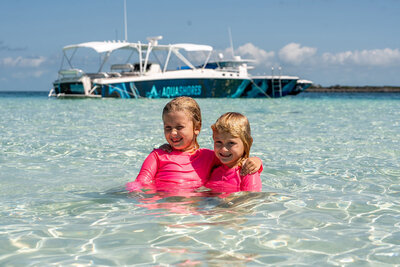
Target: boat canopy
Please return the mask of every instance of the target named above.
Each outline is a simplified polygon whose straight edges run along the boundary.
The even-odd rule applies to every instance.
[[[205,51],[209,52],[213,50],[213,49],[211,46],[207,45],[201,45],[185,43],[180,43],[182,44],[173,44],[172,46],[173,48],[182,49],[186,51],[192,52],[197,51]]]
[[[214,49],[210,46],[208,45],[204,45],[185,43],[178,44],[162,45],[144,44],[134,43],[130,43],[130,47],[138,49],[140,47],[141,51],[146,51],[150,49],[152,50],[163,51],[167,51],[172,49],[175,50],[182,50],[180,49],[190,52],[199,52],[203,51],[208,52],[210,52]]]
[[[161,39],[161,35],[156,41],[152,40],[155,38],[151,38],[148,44],[138,42],[136,43],[121,41],[88,42],[65,46],[63,50],[64,55],[70,67],[73,68],[71,61],[74,56],[75,52],[78,48],[89,48],[95,50],[99,54],[105,53],[98,71],[100,73],[104,65],[113,51],[121,49],[129,49],[133,51],[137,51],[139,55],[139,62],[143,62],[140,68],[140,74],[147,67],[150,53],[153,51],[167,51],[168,53],[163,71],[166,71],[170,58],[171,53],[174,54],[188,66],[192,69],[197,68],[178,51],[183,50],[189,52],[207,52],[208,54],[204,65],[207,64],[213,50],[213,46],[187,43],[183,43],[164,45],[159,45],[157,40]],[[73,52],[67,54],[68,50],[73,50]],[[130,55],[128,59],[130,59]]]
[[[65,46],[63,49],[64,51],[72,49],[83,48],[90,48],[94,50],[98,53],[111,52],[115,50],[126,48],[133,48],[138,49],[139,45],[142,50],[147,50],[150,46],[147,44],[143,44],[123,42],[116,42],[108,41],[110,42],[104,41],[106,42],[88,42],[77,44]],[[178,49],[182,49],[189,52],[201,51],[205,51],[209,52],[213,50],[212,46],[206,45],[202,45],[186,43],[179,43],[181,44],[161,45],[152,46],[152,50],[168,50],[172,48]]]
[[[87,42],[79,44],[65,46],[63,49],[64,51],[72,49],[83,48],[90,48],[94,50],[98,53],[111,52],[118,49],[131,47],[132,43],[122,42],[113,42],[109,41],[111,42]]]

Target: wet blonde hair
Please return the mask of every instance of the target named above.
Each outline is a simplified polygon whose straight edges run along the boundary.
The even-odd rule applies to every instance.
[[[250,149],[252,145],[253,141],[251,134],[250,124],[246,116],[236,112],[227,112],[220,117],[211,127],[213,134],[218,133],[227,133],[233,136],[233,137],[240,138],[244,145],[244,151],[242,159],[247,159],[250,154]]]
[[[198,129],[200,131],[202,124],[201,112],[200,108],[198,104],[194,99],[190,97],[183,96],[181,97],[177,97],[172,100],[166,104],[163,110],[162,114],[163,118],[165,114],[176,111],[181,111],[186,113],[191,119],[193,123],[193,128],[194,130]],[[197,136],[195,136],[195,147],[199,149],[199,145],[197,141]]]

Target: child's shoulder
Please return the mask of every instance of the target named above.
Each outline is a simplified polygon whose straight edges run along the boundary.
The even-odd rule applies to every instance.
[[[172,152],[170,151],[165,151],[162,149],[156,148],[149,154],[152,154],[158,158],[161,158],[170,157],[175,154],[172,150]]]
[[[162,149],[158,148],[154,148],[152,152],[151,153],[159,154],[159,155],[163,154],[167,154],[170,152],[165,151]]]

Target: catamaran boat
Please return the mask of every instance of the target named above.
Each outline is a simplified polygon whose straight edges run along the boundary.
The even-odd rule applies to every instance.
[[[171,98],[179,96],[188,96],[201,98],[222,97],[236,98],[241,97],[281,97],[291,94],[296,87],[299,78],[294,76],[271,75],[267,76],[251,76],[248,72],[252,61],[235,57],[231,60],[222,60],[220,56],[219,60],[211,61],[213,50],[212,46],[186,43],[162,45],[157,43],[163,37],[148,38],[148,43],[134,43],[121,41],[105,42],[89,42],[63,47],[63,60],[58,77],[49,93],[49,97],[66,98],[86,97],[91,98],[109,97],[124,98]],[[73,62],[76,51],[83,48],[95,50],[101,57],[100,66],[96,72],[87,72],[80,68],[74,67]],[[109,64],[110,56],[118,51],[123,51],[128,55],[122,64]],[[197,56],[191,56],[192,53],[201,54],[206,58],[199,65],[192,62],[197,60]],[[109,71],[103,71],[108,62]],[[134,55],[137,57],[136,61],[131,60]]]

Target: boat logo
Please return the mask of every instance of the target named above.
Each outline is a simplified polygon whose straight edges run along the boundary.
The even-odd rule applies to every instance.
[[[156,88],[155,85],[153,85],[151,91],[146,93],[146,96],[149,98],[158,98],[161,96],[159,96]]]
[[[146,93],[146,97],[153,98],[158,98],[162,97],[171,98],[181,96],[200,96],[202,92],[202,86],[200,85],[191,85],[169,86],[164,86],[161,91],[160,94],[157,90],[155,85],[153,85],[151,89],[151,91]]]

